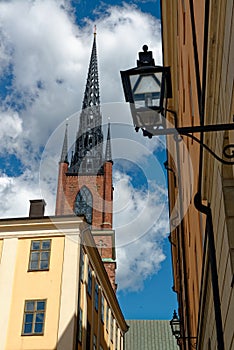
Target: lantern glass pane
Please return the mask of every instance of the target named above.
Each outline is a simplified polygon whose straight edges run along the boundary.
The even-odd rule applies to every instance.
[[[152,132],[156,126],[157,127],[164,124],[163,123],[163,122],[161,114],[156,111],[154,111],[150,109],[146,109],[143,111],[138,111],[136,115],[136,118],[135,125],[142,128],[145,128],[147,131]]]
[[[162,72],[156,72],[158,73],[143,74],[139,74],[130,76],[130,80],[131,88],[133,93],[133,97],[136,108],[151,108],[149,107],[160,108],[161,94]]]
[[[174,329],[175,333],[180,333],[180,323],[179,322],[174,324]]]

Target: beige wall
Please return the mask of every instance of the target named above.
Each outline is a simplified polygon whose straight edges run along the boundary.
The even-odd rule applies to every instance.
[[[7,328],[9,323],[12,298],[12,286],[14,282],[15,271],[15,267],[17,252],[17,248],[18,242],[17,238],[10,238],[1,241],[2,245],[2,253],[0,267],[0,308],[1,312],[0,323],[0,343],[4,350],[6,345],[7,339]]]
[[[0,264],[1,262],[2,253],[3,245],[3,239],[0,239]]]
[[[77,321],[78,300],[78,296],[79,290],[78,291],[79,281],[80,243],[80,239],[78,235],[73,235],[71,236],[65,236],[65,242],[64,255],[62,276],[61,287],[60,310],[58,329],[58,345],[57,350],[72,350],[74,345],[75,337],[75,332]]]
[[[63,261],[64,239],[63,237],[52,237],[51,248],[50,266],[49,271],[44,271],[28,272],[29,257],[30,249],[31,239],[18,239],[17,248],[17,253],[15,262],[15,266],[12,297],[6,345],[6,350],[15,349],[43,349],[47,350],[55,348],[57,343],[57,332],[59,319],[60,303],[60,291]],[[46,316],[45,327],[43,336],[21,336],[24,310],[24,301],[30,299],[46,299]]]

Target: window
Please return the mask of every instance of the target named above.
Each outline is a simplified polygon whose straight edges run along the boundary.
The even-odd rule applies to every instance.
[[[92,272],[89,266],[88,269],[88,294],[91,295],[92,291]]]
[[[115,337],[115,349],[117,350],[118,348],[118,328],[116,324]]]
[[[107,305],[106,310],[106,329],[108,332],[109,326],[109,308]]]
[[[110,320],[110,338],[113,343],[113,317],[111,313]]]
[[[231,264],[233,276],[232,277],[231,286],[233,289],[234,283],[234,248],[230,248],[231,260]]]
[[[104,322],[104,297],[102,294],[101,299],[101,321]]]
[[[97,283],[95,285],[95,308],[98,312],[98,303],[99,291],[99,287]]]
[[[81,277],[80,277],[83,282],[84,278],[84,254],[81,250],[81,270],[80,274],[81,272]]]
[[[91,341],[91,326],[88,320],[87,324],[87,328],[86,339],[86,345],[85,349],[89,350],[90,349]]]
[[[86,161],[86,171],[88,172],[92,172],[93,168],[93,160],[88,158]]]
[[[82,340],[82,319],[83,313],[81,308],[79,311],[79,324],[78,335],[78,339],[80,343]]]
[[[23,327],[22,334],[23,335],[42,335],[44,331],[45,310],[46,304],[46,300],[25,300]]]
[[[92,195],[88,188],[85,186],[83,186],[78,193],[76,198],[74,207],[74,211],[76,215],[85,215],[85,217],[87,221],[88,224],[92,224],[92,210],[93,202]]]
[[[96,350],[97,348],[97,338],[95,334],[93,336],[93,350]]]
[[[51,240],[36,240],[31,242],[30,256],[29,265],[29,270],[32,271],[43,270],[47,270],[49,269],[49,265],[51,246]]]

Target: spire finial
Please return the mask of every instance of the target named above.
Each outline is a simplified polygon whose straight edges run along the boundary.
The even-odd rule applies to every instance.
[[[96,31],[94,28],[94,37],[91,55],[88,72],[87,80],[86,85],[83,102],[82,108],[83,110],[90,107],[94,106],[98,106],[100,103],[99,91],[98,70],[97,58],[96,37]]]
[[[68,131],[68,119],[66,119],[66,125],[64,139],[62,150],[61,154],[60,163],[69,163],[68,160],[68,135],[67,137]]]
[[[106,145],[105,160],[108,162],[112,162],[112,158],[111,145],[110,128],[110,118],[108,118],[108,127],[107,138]]]
[[[93,33],[95,37],[97,33],[97,28],[95,23],[94,28],[94,32]]]

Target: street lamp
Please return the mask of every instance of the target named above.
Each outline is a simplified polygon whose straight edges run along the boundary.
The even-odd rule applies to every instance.
[[[170,322],[170,324],[173,336],[177,339],[181,338],[181,322],[177,315],[176,310],[174,310],[173,317]]]
[[[181,322],[176,312],[176,310],[174,310],[173,317],[170,322],[170,324],[173,336],[175,336],[175,337],[177,340],[178,345],[180,344],[182,339],[189,341],[191,347],[196,348],[196,341],[197,337],[185,337],[182,335]]]
[[[142,52],[139,52],[139,60],[137,60],[137,67],[132,68],[121,72],[121,78],[126,102],[129,102],[134,125],[136,130],[142,129],[143,135],[151,138],[155,135],[167,135],[174,134],[185,135],[191,138],[212,154],[216,159],[225,164],[234,164],[234,162],[225,160],[217,155],[205,144],[198,138],[192,134],[199,133],[230,130],[234,130],[234,123],[227,124],[202,125],[181,127],[177,125],[176,112],[167,109],[167,99],[172,97],[172,87],[171,82],[170,67],[156,66],[152,55],[152,51],[148,51],[148,46],[144,44]],[[223,156],[229,159],[234,158],[234,152],[229,152],[234,146],[234,145],[226,145],[223,150]],[[174,127],[168,127],[166,121],[166,112],[173,113],[175,120]]]
[[[148,46],[144,44],[142,52],[139,52],[139,60],[137,60],[137,67],[120,72],[126,101],[130,103],[134,126],[138,132],[140,127],[143,131],[144,136],[152,137],[154,130],[161,128],[165,128],[164,122],[165,120],[164,115],[166,98],[171,97],[171,87],[170,68],[168,67],[156,66],[152,55],[152,51],[148,51]]]

